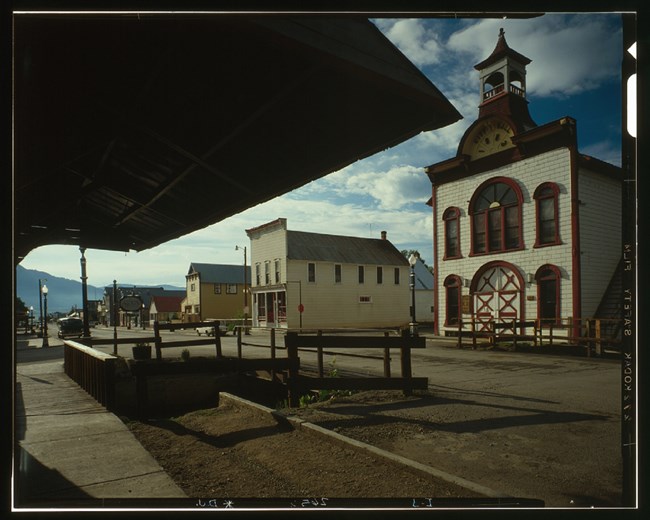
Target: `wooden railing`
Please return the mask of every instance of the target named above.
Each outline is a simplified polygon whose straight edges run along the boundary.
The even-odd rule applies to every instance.
[[[289,332],[285,335],[285,346],[287,350],[287,357],[291,362],[288,376],[289,406],[297,406],[301,395],[310,390],[355,390],[378,389],[402,389],[405,395],[410,395],[413,389],[428,389],[428,378],[422,377],[416,378],[412,376],[411,361],[411,348],[425,348],[426,342],[425,337],[411,336],[405,331],[399,336],[391,336],[387,334],[380,336],[341,334],[309,334]],[[323,363],[324,349],[366,349],[376,348],[384,350],[384,377],[325,377]],[[302,349],[316,350],[318,359],[318,377],[310,377],[299,374],[300,363],[298,353]],[[390,348],[400,348],[401,377],[390,377]],[[327,352],[338,356],[340,352]]]
[[[156,354],[156,359],[160,361],[162,358],[162,348],[201,346],[214,344],[217,358],[222,358],[221,338],[219,330],[220,321],[198,322],[191,323],[192,328],[207,327],[214,327],[214,334],[213,338],[199,339],[191,340],[185,339],[174,341],[164,341],[159,331],[166,330],[173,331],[179,329],[186,329],[186,323],[162,323],[154,321],[154,342]]]
[[[115,367],[116,357],[71,340],[64,340],[64,370],[67,375],[96,400],[111,412],[115,406]]]
[[[602,354],[605,346],[615,347],[621,344],[621,339],[616,337],[617,326],[621,324],[623,320],[594,318],[578,318],[568,317],[558,321],[537,319],[525,321],[515,320],[488,321],[473,319],[460,320],[457,325],[458,348],[464,345],[464,338],[470,337],[472,348],[476,348],[479,340],[486,339],[492,345],[502,342],[511,342],[515,348],[521,342],[532,342],[534,346],[545,346],[563,344],[584,347],[589,356],[593,350],[598,356]],[[611,328],[615,332],[607,334],[606,330]]]

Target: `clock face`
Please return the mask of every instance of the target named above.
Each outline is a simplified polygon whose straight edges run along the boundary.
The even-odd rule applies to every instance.
[[[472,160],[478,159],[507,149],[513,146],[511,139],[513,132],[509,125],[501,121],[493,120],[485,123],[476,128],[469,141],[469,154]]]

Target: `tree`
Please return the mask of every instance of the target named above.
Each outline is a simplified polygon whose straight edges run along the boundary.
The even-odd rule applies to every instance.
[[[402,250],[400,251],[407,259],[413,254],[417,255],[423,263],[429,272],[433,273],[433,268],[427,265],[426,261],[424,259],[421,255],[418,250],[412,249],[408,249],[410,250]]]

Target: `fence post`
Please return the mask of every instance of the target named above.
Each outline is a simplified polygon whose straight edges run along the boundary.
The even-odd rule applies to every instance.
[[[214,330],[215,344],[216,354],[216,358],[219,359],[222,357],[222,347],[221,342],[220,325],[220,321],[217,321]]]
[[[601,321],[600,319],[596,319],[595,322],[595,331],[596,343],[595,347],[596,349],[596,353],[597,357],[602,355],[602,350]]]
[[[241,326],[237,328],[237,350],[238,358],[241,359],[242,357],[242,328]]]
[[[297,338],[297,334],[294,332],[288,332],[285,337],[285,342],[287,350],[287,357],[289,361],[288,395],[290,407],[295,407],[299,405],[298,385],[299,367],[299,360],[296,342]]]
[[[401,348],[401,374],[404,381],[404,385],[403,392],[406,397],[412,395],[412,388],[411,379],[412,375],[411,370],[411,355],[410,344],[407,343],[410,338],[408,330],[404,329],[402,332],[402,338],[403,342]]]
[[[516,319],[513,319],[513,346],[516,351],[517,345],[517,334],[518,336],[517,328],[517,324]]]
[[[276,357],[276,330],[275,328],[271,328],[270,335],[270,343],[271,355],[271,359],[275,359]],[[272,368],[271,374],[273,382],[276,378],[276,370]]]
[[[322,346],[318,346],[317,349],[318,372],[320,378],[324,377],[323,355],[323,350]],[[322,337],[322,330],[318,330],[317,335],[318,337]]]
[[[458,329],[457,336],[458,334],[457,348],[462,349],[462,331],[463,323],[461,318],[459,318],[458,321]]]
[[[153,327],[154,329],[154,334],[155,338],[154,340],[156,352],[156,358],[159,362],[162,358],[161,347],[162,340],[160,334],[159,326],[159,322],[156,320]]]
[[[383,361],[384,367],[384,377],[389,378],[391,377],[390,360],[390,348],[386,347],[384,349]],[[389,334],[386,330],[384,333],[384,337],[388,337],[390,335]]]
[[[471,324],[472,342],[472,349],[476,351],[477,346],[476,337],[476,327],[475,320],[472,316],[471,320]]]

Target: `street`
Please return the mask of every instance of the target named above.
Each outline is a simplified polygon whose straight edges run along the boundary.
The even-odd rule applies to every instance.
[[[621,434],[621,369],[619,360],[479,349],[456,348],[454,341],[429,337],[426,349],[412,351],[413,377],[429,377],[429,397],[414,405],[397,405],[386,409],[369,407],[367,418],[388,415],[390,420],[411,426],[400,434],[384,439],[368,438],[384,449],[496,489],[502,489],[516,496],[543,498],[548,506],[570,505],[567,497],[579,501],[576,505],[619,505],[622,477]],[[334,368],[341,374],[381,375],[383,370],[382,349],[364,349],[354,351],[367,357],[352,357],[339,353],[324,356],[325,373]],[[50,348],[38,348],[41,340],[19,341],[18,363],[42,360],[62,355],[61,340],[50,338]],[[244,337],[243,357],[268,357],[270,335],[265,331],[255,331]],[[342,431],[351,436],[373,435],[363,424],[346,430],[346,424],[355,424],[343,410],[339,415]],[[220,339],[225,356],[237,356],[237,338],[229,334]],[[152,338],[152,330],[118,329],[118,337]],[[214,356],[215,346],[189,346],[191,356]],[[198,338],[193,330],[162,333],[164,339]],[[316,353],[300,351],[301,366],[316,367]],[[94,338],[113,338],[113,329],[97,327],[91,330]],[[399,351],[392,353],[391,374],[399,376]],[[179,357],[183,347],[163,348],[163,357]],[[131,345],[119,345],[118,354],[131,357]],[[112,354],[113,344],[96,348]],[[386,424],[385,419],[369,421],[373,424]],[[283,347],[283,337],[279,335],[277,345]],[[285,351],[278,349],[277,357],[286,356]]]

